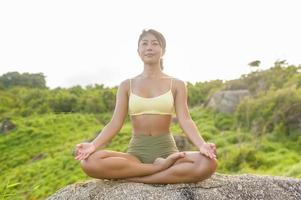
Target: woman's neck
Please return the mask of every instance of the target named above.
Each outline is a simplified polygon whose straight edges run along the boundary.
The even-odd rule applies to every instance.
[[[149,65],[145,64],[144,67],[144,69],[141,75],[143,76],[141,77],[148,78],[154,78],[159,77],[163,74],[161,68],[160,69],[160,64],[153,65]]]

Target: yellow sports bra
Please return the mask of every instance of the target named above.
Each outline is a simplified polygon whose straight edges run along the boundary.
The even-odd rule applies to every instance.
[[[172,80],[171,78],[170,88],[167,92],[161,95],[154,97],[152,97],[148,98],[139,96],[133,93],[132,94],[131,83],[131,78],[130,80],[130,88],[129,103],[128,107],[129,111],[129,115],[135,115],[150,114],[169,115],[173,115],[174,111],[174,100],[172,92]]]

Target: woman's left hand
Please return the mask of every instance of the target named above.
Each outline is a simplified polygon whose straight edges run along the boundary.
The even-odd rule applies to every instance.
[[[205,143],[200,147],[199,148],[200,153],[210,158],[211,159],[215,158],[216,160],[216,148],[215,144],[211,143]]]

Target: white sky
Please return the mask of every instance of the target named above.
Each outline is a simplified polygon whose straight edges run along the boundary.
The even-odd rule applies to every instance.
[[[70,87],[74,85],[103,84],[107,86],[116,86],[123,80],[136,75],[142,71],[143,65],[136,51],[138,37],[143,28],[153,28],[163,33],[167,41],[167,51],[164,57],[165,72],[177,78],[191,82],[219,79],[227,80],[237,78],[242,74],[250,72],[248,63],[255,60],[261,60],[262,69],[270,68],[276,60],[286,60],[290,64],[301,65],[301,1],[297,0],[192,0],[154,0],[150,1],[140,0],[109,0],[105,1],[97,0],[93,1],[63,0],[0,0],[0,75],[12,71],[36,73],[42,72],[46,75],[47,85],[52,88],[57,87]]]

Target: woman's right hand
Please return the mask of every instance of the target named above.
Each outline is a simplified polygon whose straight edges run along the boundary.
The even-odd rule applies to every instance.
[[[79,160],[83,160],[89,157],[89,155],[93,153],[96,149],[93,143],[79,143],[81,144],[77,144],[76,147],[75,153],[76,155],[75,159]]]

